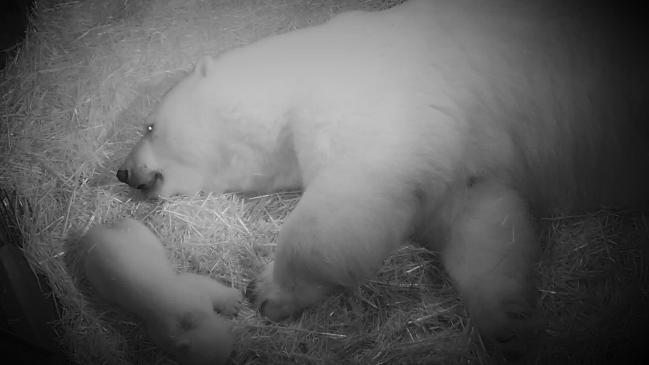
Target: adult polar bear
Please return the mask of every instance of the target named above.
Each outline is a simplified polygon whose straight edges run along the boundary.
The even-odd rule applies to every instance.
[[[273,37],[219,56],[200,60],[193,72],[166,95],[144,137],[134,148],[117,174],[120,180],[156,196],[200,191],[271,191],[304,187],[303,198],[282,227],[275,259],[251,286],[251,298],[265,315],[277,321],[320,301],[324,296],[340,288],[353,287],[375,273],[388,254],[410,236],[425,245],[441,249],[444,264],[481,332],[505,347],[520,347],[529,332],[534,305],[533,267],[539,248],[530,216],[561,210],[630,203],[647,196],[642,188],[649,160],[643,144],[647,128],[647,61],[645,32],[634,31],[630,20],[610,12],[601,16],[591,3],[585,12],[578,7],[540,5],[509,1],[415,1],[381,12],[352,12],[337,17],[326,24]]]

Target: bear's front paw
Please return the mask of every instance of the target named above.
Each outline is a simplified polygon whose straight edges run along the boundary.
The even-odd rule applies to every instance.
[[[270,263],[259,276],[248,285],[245,294],[248,299],[260,312],[264,316],[273,321],[281,321],[299,313],[301,309],[296,300],[294,293],[288,291],[280,287],[273,279],[273,263]]]

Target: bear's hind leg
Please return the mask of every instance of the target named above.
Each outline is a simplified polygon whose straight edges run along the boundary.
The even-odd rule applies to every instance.
[[[284,224],[280,233],[275,259],[248,288],[247,295],[265,316],[273,320],[281,320],[321,301],[325,296],[338,289],[353,287],[375,274],[385,258],[406,238],[416,209],[415,196],[406,191],[400,183],[389,184],[389,179],[377,180],[364,175],[355,165],[346,170],[337,169],[321,174],[307,189],[298,205]]]
[[[528,351],[535,332],[535,318],[534,267],[539,248],[527,208],[517,192],[501,185],[488,183],[478,183],[461,194],[452,205],[449,234],[442,250],[442,256],[446,269],[464,300],[472,319],[482,334],[506,356],[516,357]]]

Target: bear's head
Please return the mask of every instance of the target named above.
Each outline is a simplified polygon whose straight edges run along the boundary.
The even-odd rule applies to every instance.
[[[193,71],[166,94],[153,116],[153,123],[146,126],[144,135],[127,157],[117,172],[118,179],[134,188],[140,189],[148,196],[169,196],[177,194],[192,194],[202,190],[218,193],[233,191],[256,191],[267,190],[268,184],[272,185],[276,174],[287,172],[277,170],[278,160],[286,160],[285,152],[286,148],[279,145],[279,133],[268,129],[265,118],[266,113],[260,110],[259,105],[250,101],[249,93],[240,86],[242,81],[216,60],[205,56],[196,65]]]

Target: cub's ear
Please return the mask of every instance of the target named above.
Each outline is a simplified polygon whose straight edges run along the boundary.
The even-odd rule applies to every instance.
[[[213,67],[214,59],[210,56],[202,56],[197,62],[194,68],[194,73],[200,76],[201,77],[205,77],[209,74],[209,70]]]

